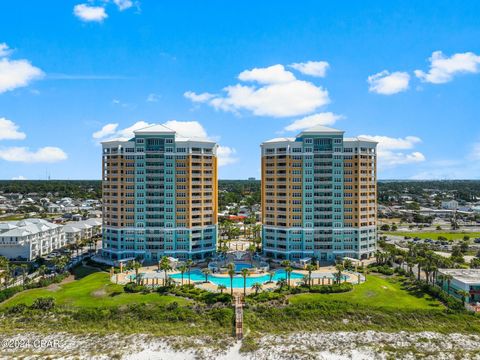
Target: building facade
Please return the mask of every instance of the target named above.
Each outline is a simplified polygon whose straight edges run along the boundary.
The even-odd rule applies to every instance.
[[[216,144],[210,140],[198,138],[186,138],[163,125],[154,125],[134,132],[134,138],[126,140],[103,141],[103,254],[113,260],[141,258],[149,262],[157,262],[163,256],[170,256],[182,259],[202,259],[213,256],[216,248],[218,199]]]
[[[21,221],[0,223],[0,255],[13,260],[20,259],[30,261],[40,256],[45,256],[54,250],[59,249],[66,245],[65,233],[63,231],[63,226],[52,223],[42,219],[26,219]]]
[[[277,138],[261,143],[262,171],[262,220],[263,224],[262,237],[264,255],[277,259],[296,260],[313,256],[322,262],[331,262],[339,258],[347,257],[362,259],[372,256],[376,248],[377,235],[376,230],[377,195],[376,174],[376,147],[377,143],[364,138],[344,138],[344,131],[319,126],[303,131],[294,138]]]

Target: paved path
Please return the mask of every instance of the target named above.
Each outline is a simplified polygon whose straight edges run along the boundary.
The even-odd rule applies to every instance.
[[[236,295],[235,298],[235,335],[237,339],[237,340],[241,340],[243,337],[243,306],[242,299],[241,295]]]

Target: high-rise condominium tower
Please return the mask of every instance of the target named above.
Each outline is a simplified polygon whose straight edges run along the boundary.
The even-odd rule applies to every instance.
[[[162,125],[154,125],[135,131],[133,139],[103,141],[103,254],[113,260],[142,258],[149,262],[156,262],[163,256],[170,256],[182,259],[201,259],[212,256],[216,248],[217,228],[217,171],[216,144],[209,140],[197,138],[186,138]]]
[[[277,138],[261,143],[262,169],[262,201],[263,247],[265,255],[273,258],[295,260],[308,257],[315,257],[322,262],[331,261],[343,257],[362,259],[372,256],[376,248],[376,196],[377,192],[376,179],[376,147],[377,143],[364,138],[344,138],[342,131],[322,126],[316,126],[300,133],[294,138]]]

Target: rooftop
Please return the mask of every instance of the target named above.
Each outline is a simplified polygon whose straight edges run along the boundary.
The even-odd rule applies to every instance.
[[[311,127],[302,131],[302,132],[297,135],[297,137],[300,137],[306,134],[336,134],[341,135],[345,133],[343,132],[345,131],[336,129],[321,125],[318,125]]]
[[[447,275],[451,275],[454,279],[466,284],[480,284],[480,269],[440,269],[437,271],[441,274]]]

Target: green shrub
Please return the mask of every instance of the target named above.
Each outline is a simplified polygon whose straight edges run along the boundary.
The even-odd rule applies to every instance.
[[[16,287],[11,287],[0,291],[0,303],[6,300],[14,295],[19,292],[23,291],[23,287],[21,286],[14,286]]]
[[[124,287],[124,291],[128,293],[136,293],[143,292],[147,289],[144,286],[138,285],[134,282],[128,282]]]
[[[353,289],[353,285],[351,283],[345,282],[340,284],[326,285],[316,285],[311,287],[310,292],[315,293],[321,293],[325,294],[330,293],[339,293],[351,291]]]
[[[53,309],[55,306],[55,299],[51,297],[38,297],[40,298],[35,299],[34,303],[32,304],[30,308],[33,309],[47,311]]]

